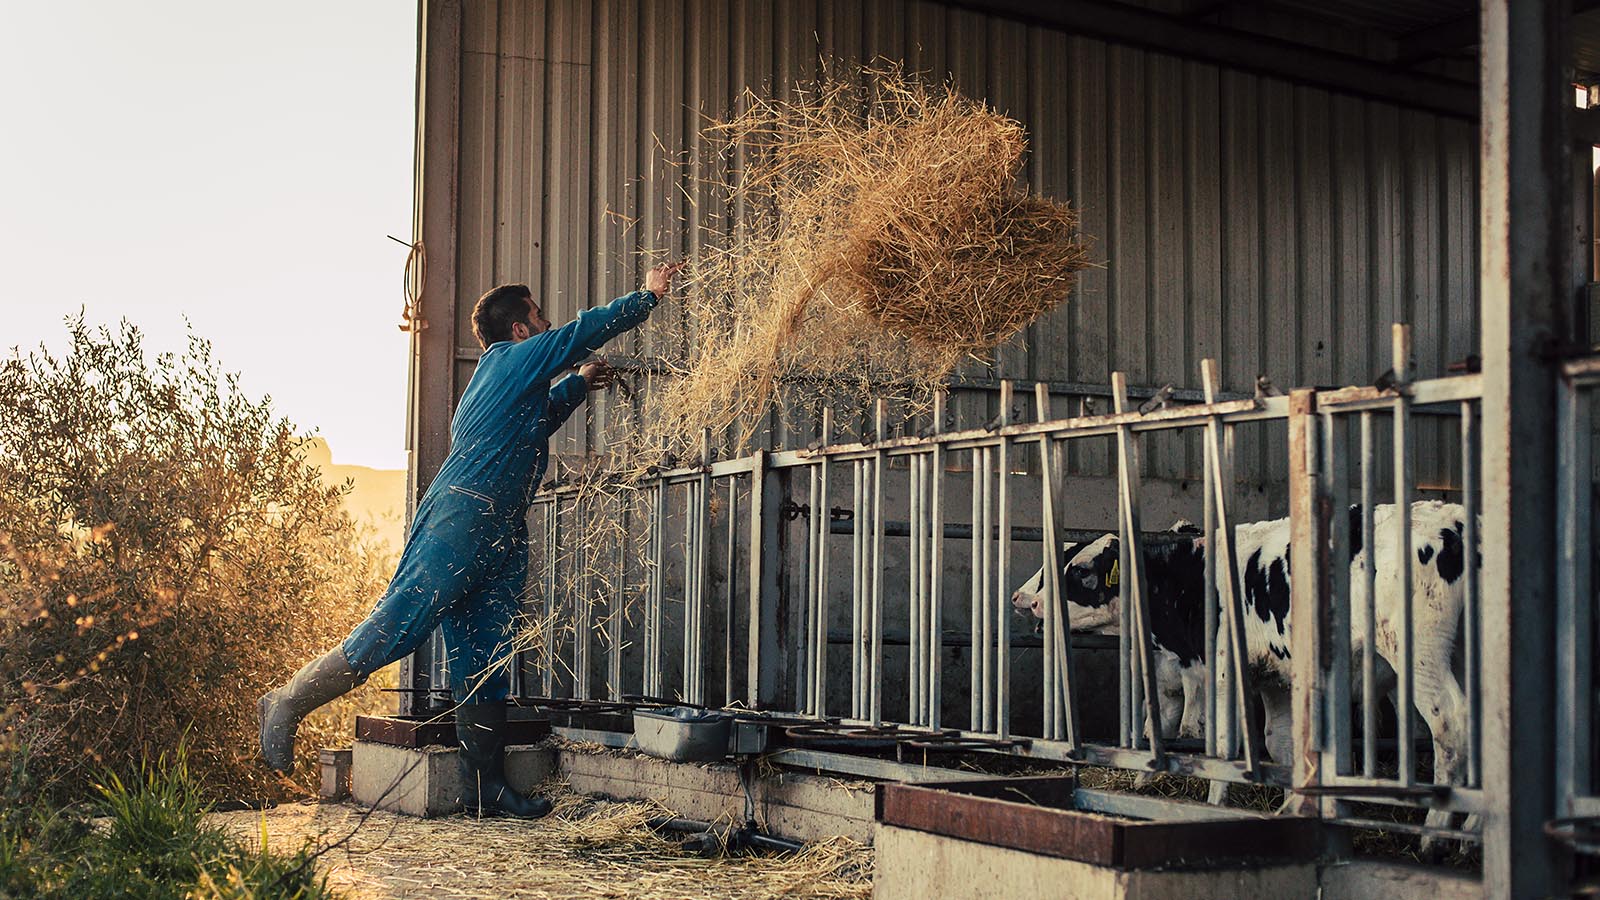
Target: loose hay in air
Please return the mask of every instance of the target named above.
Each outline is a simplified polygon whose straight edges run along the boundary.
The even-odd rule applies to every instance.
[[[743,98],[744,113],[706,128],[703,143],[732,163],[721,189],[727,208],[739,213],[733,233],[708,242],[684,271],[678,340],[664,342],[687,350],[667,363],[671,376],[644,408],[634,447],[648,462],[695,459],[705,429],[734,451],[746,445],[784,387],[785,400],[833,405],[842,415],[865,410],[871,396],[889,387],[914,403],[924,400],[964,357],[982,358],[1067,297],[1077,273],[1092,263],[1073,208],[1029,193],[1018,183],[1027,147],[1023,125],[950,89],[935,89],[893,68],[832,75],[786,99]]]
[[[647,521],[648,500],[632,485],[653,468],[699,461],[705,446],[729,455],[747,449],[771,415],[830,406],[842,431],[859,430],[874,397],[887,396],[916,412],[963,359],[984,357],[1068,297],[1077,273],[1092,263],[1073,208],[1027,192],[1018,181],[1027,147],[1023,125],[967,97],[887,68],[835,71],[814,85],[777,100],[745,94],[737,116],[705,126],[690,171],[723,173],[704,185],[728,212],[733,225],[700,237],[674,294],[653,317],[652,355],[661,368],[639,385],[642,405],[614,404],[607,408],[608,458],[576,476],[579,492],[562,505],[561,544],[539,570],[557,572],[554,603],[527,618],[515,648],[549,660],[571,678],[575,633],[586,626],[598,635],[595,652],[607,652],[625,634],[638,634],[648,543],[624,524]]]

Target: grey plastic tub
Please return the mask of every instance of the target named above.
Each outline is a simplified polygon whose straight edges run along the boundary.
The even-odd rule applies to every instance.
[[[719,760],[728,754],[732,718],[725,713],[682,707],[657,710],[634,710],[633,717],[635,741],[639,750],[649,755],[679,762],[703,762]]]

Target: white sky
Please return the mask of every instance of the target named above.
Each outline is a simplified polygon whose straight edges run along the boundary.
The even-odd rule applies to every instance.
[[[186,316],[252,396],[270,394],[279,413],[327,438],[339,463],[403,468],[407,337],[398,330],[404,248],[384,236],[410,237],[416,13],[414,0],[277,0],[272,3],[98,0],[0,0],[0,349],[63,345],[63,318],[82,307],[93,324],[127,318],[145,330],[150,349],[182,349]]]

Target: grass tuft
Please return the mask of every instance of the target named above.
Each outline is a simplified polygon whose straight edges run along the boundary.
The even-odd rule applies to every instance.
[[[314,869],[315,847],[308,843],[291,853],[249,846],[207,821],[210,805],[188,767],[187,749],[182,743],[172,756],[143,761],[126,777],[103,771],[91,800],[63,808],[40,802],[22,806],[8,803],[0,816],[0,898],[172,900],[212,898],[235,900],[331,900],[336,896]]]

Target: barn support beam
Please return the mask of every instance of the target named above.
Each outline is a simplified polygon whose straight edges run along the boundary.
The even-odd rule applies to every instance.
[[[420,320],[413,320],[412,351],[409,363],[406,446],[408,455],[407,524],[427,487],[440,468],[449,449],[449,426],[454,407],[456,266],[458,150],[462,11],[458,0],[424,0],[419,4],[417,85],[418,137],[414,150],[414,239],[435,250],[427,262],[429,273],[419,302]],[[403,661],[399,677],[400,693],[400,714],[413,713],[413,704],[427,705],[434,667],[433,639]]]
[[[1556,352],[1571,338],[1572,274],[1569,108],[1573,105],[1564,35],[1571,0],[1481,0],[1481,24],[1480,200],[1483,397],[1482,678],[1485,896],[1530,897],[1565,894],[1563,860],[1542,828],[1555,814],[1555,736],[1553,659],[1555,646]]]
[[[957,1],[957,5],[1066,31],[1212,63],[1466,119],[1478,115],[1477,86],[1458,81],[1409,71],[1363,58],[1201,22],[1124,3],[1101,0],[987,0],[981,3]]]

